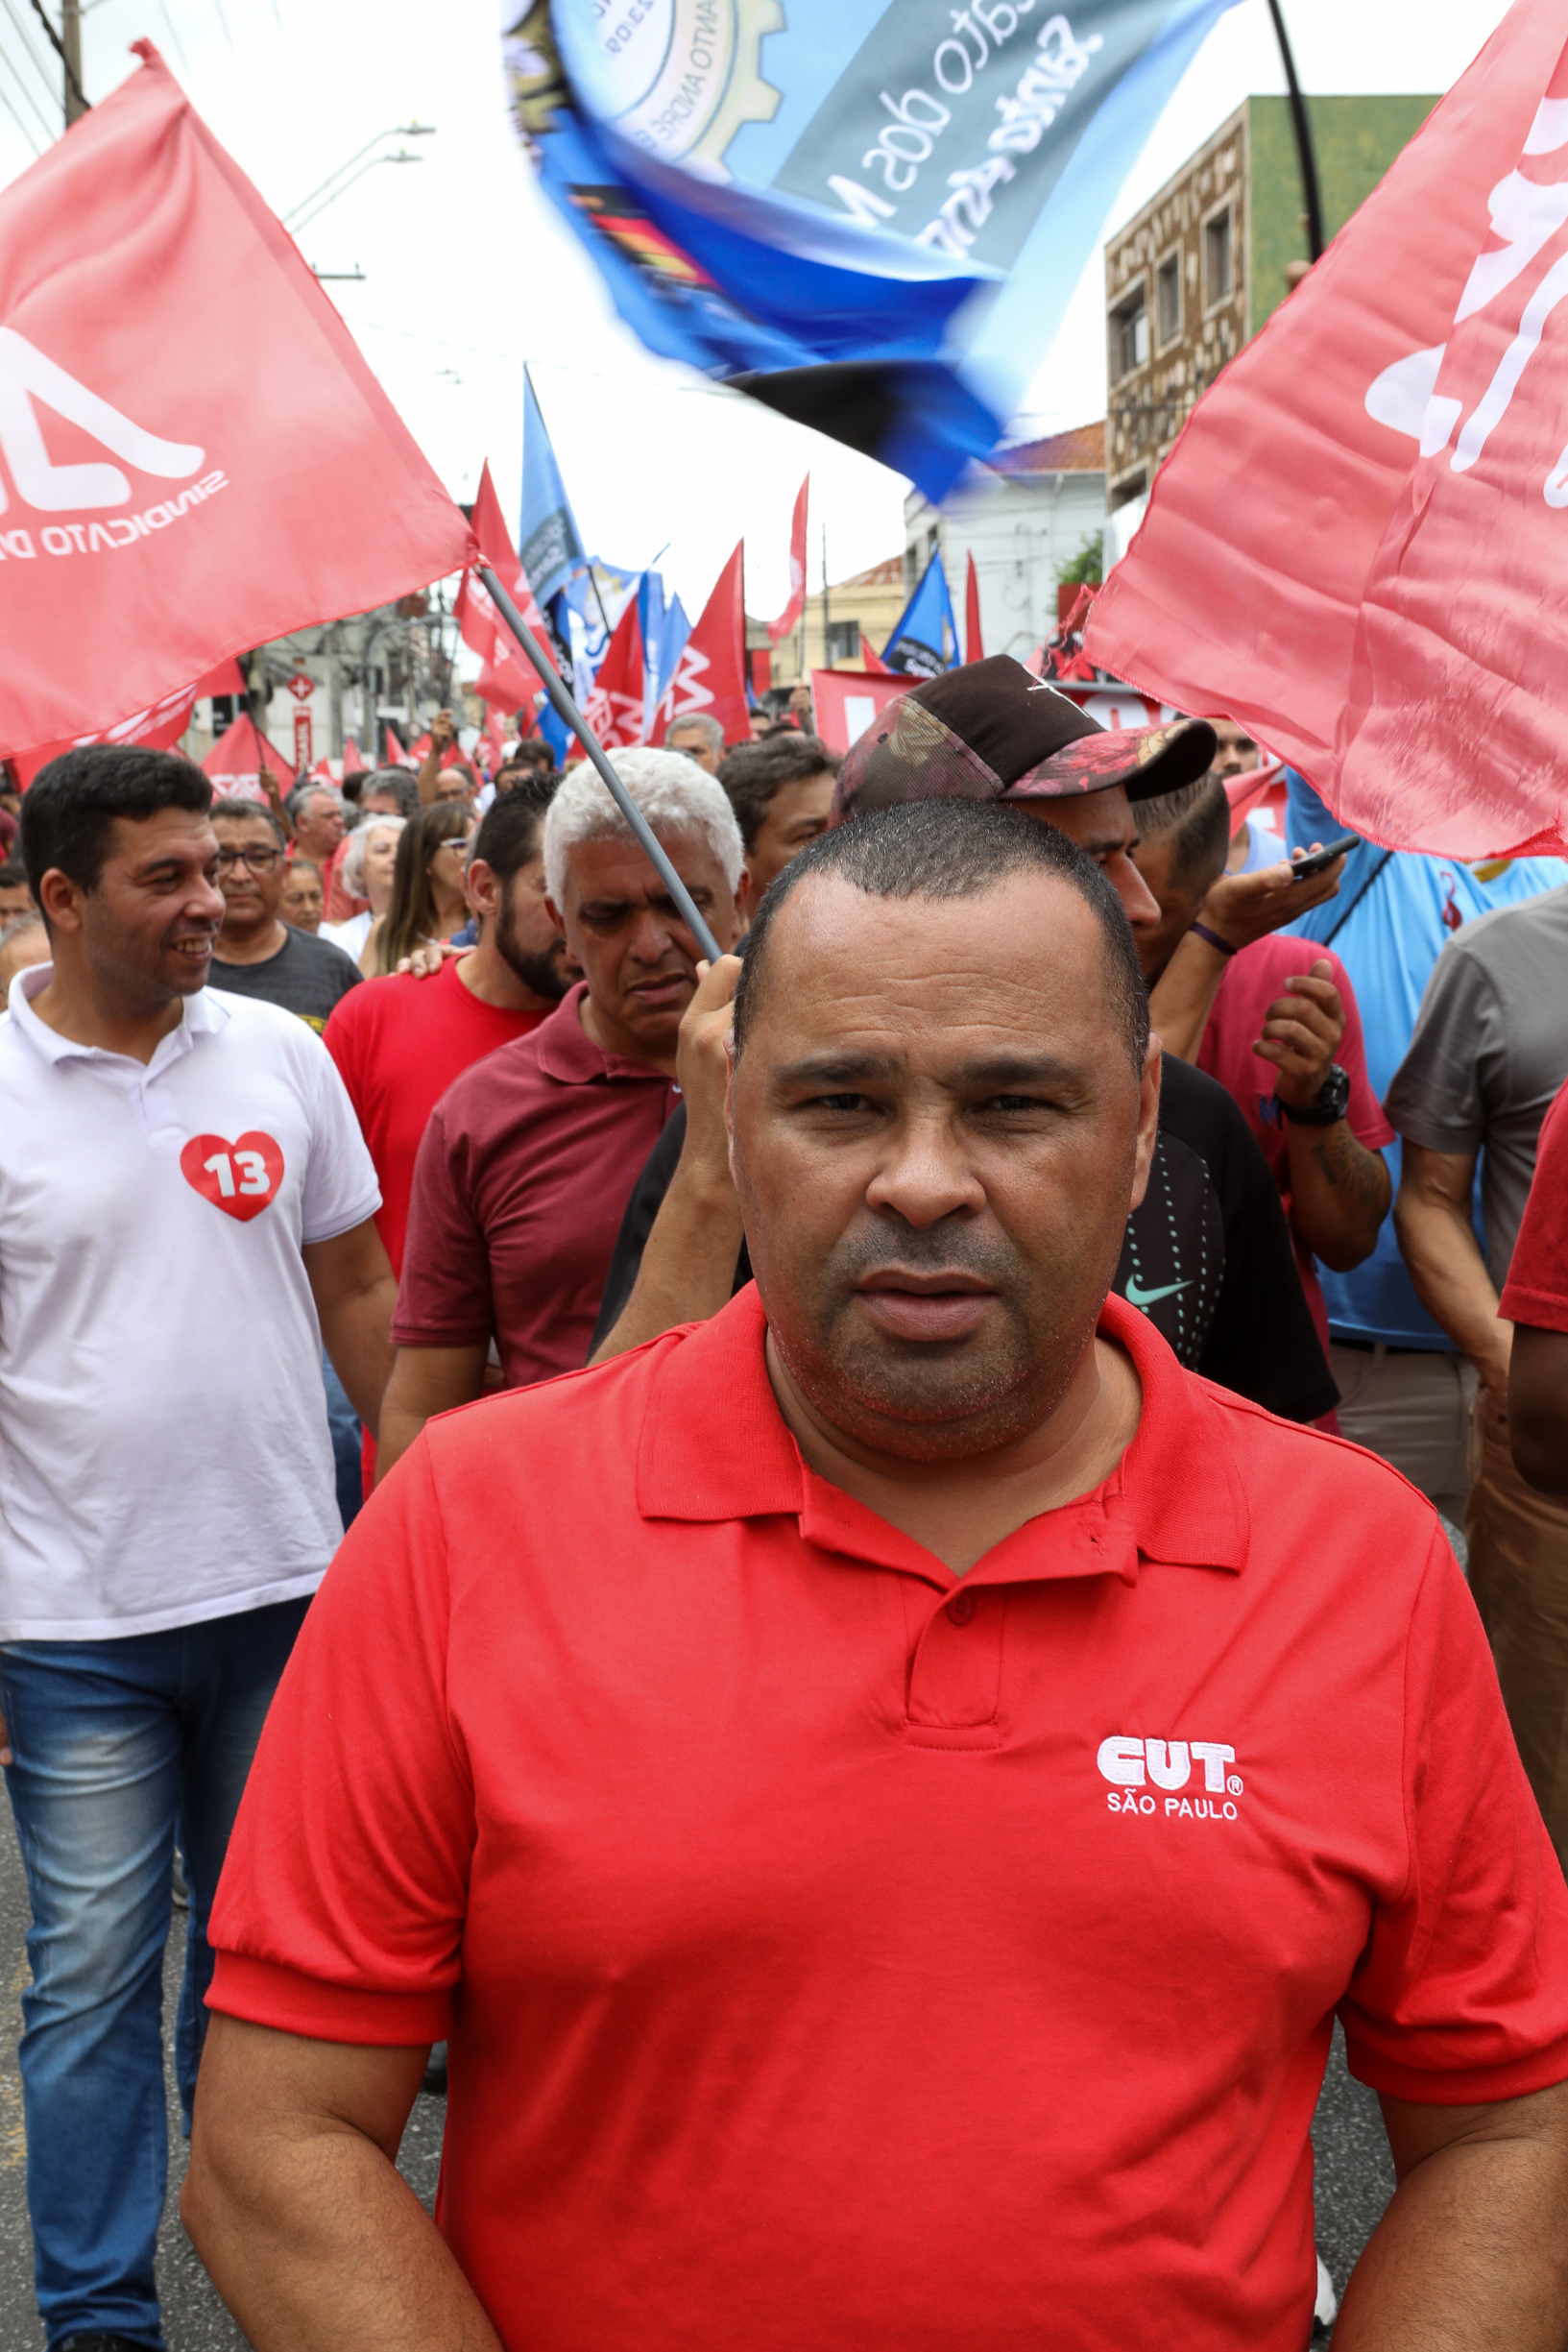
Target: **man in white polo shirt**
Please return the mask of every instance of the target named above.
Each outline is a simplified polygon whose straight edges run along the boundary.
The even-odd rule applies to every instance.
[[[50,932],[53,961],[17,974],[0,1030],[0,1740],[33,1906],[21,2059],[38,2301],[52,2351],[162,2343],[153,2261],[167,2165],[159,2007],[176,1834],[191,1889],[190,1931],[177,2038],[187,2129],[211,1968],[205,1924],[256,1736],[304,1612],[341,1535],[319,1366],[323,1340],[358,1411],[374,1429],[387,1374],[394,1281],[372,1218],[380,1201],[374,1169],[333,1062],[307,1027],[278,1007],[205,989],[222,912],[206,778],[181,757],[102,744],[74,750],[44,768],[26,794],[21,836],[30,882]]]

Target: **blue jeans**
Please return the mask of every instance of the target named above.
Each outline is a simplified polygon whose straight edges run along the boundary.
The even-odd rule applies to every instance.
[[[205,1933],[225,1853],[268,1706],[309,1604],[304,1598],[160,1633],[82,1642],[20,1642],[0,1646],[0,1706],[15,1760],[6,1771],[32,1910],[20,2054],[37,2300],[50,2344],[76,2332],[116,2333],[152,2347],[163,2344],[153,2258],[165,2197],[168,2149],[162,2054],[162,1968],[171,1917],[173,1847],[178,1834],[191,1899],[176,2038],[177,2071],[187,2133],[213,1963]]]
[[[333,1453],[336,1498],[346,1533],[364,1502],[362,1472],[362,1425],[333,1366],[324,1351],[323,1375],[328,1426]]]

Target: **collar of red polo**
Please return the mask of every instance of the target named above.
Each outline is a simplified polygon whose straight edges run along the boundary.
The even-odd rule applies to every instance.
[[[637,1500],[644,1517],[703,1522],[783,1515],[798,1516],[803,1537],[820,1547],[950,1584],[955,1580],[924,1547],[808,1467],[777,1406],[764,1361],[765,1317],[754,1283],[713,1319],[692,1329],[666,1352],[654,1374],[639,1444]],[[1140,1427],[1116,1470],[1095,1492],[1027,1523],[999,1543],[967,1575],[971,1584],[1114,1573],[1135,1583],[1139,1560],[1242,1571],[1250,1533],[1249,1510],[1222,1411],[1204,1382],[1186,1372],[1146,1319],[1114,1295],[1105,1301],[1098,1328],[1130,1354],[1143,1389]]]
[[[588,993],[587,982],[578,982],[568,992],[556,1008],[530,1034],[530,1042],[544,1074],[564,1084],[582,1084],[599,1080],[653,1080],[663,1084],[670,1083],[665,1074],[646,1064],[606,1052],[590,1037],[582,1023],[581,1006]]]

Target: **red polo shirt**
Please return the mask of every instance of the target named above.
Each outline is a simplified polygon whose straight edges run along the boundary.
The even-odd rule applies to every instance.
[[[458,975],[459,958],[453,958],[430,980],[399,974],[374,980],[349,991],[328,1021],[324,1039],[344,1079],[376,1169],[383,1199],[376,1222],[395,1273],[401,1270],[416,1158],[431,1111],[455,1079],[477,1060],[540,1027],[546,1014],[497,1007],[476,997]]]
[[[496,1341],[507,1386],[523,1386],[582,1366],[587,1358],[614,1246],[632,1189],[679,1096],[670,1079],[645,1065],[606,1053],[588,1036],[579,1015],[587,985],[580,982],[531,1034],[493,1055],[451,1085],[432,1114],[418,1155],[393,1340],[399,1346],[454,1346]]]
[[[1568,1088],[1566,1084],[1557,1094],[1541,1128],[1534,1176],[1500,1301],[1500,1315],[1513,1321],[1557,1331],[1568,1331]]]
[[[1018,1529],[956,1582],[923,1547],[804,1467],[766,1380],[760,1302],[749,1287],[721,1314],[588,1372],[434,1421],[352,1527],[307,1621],[262,1735],[214,1911],[215,2008],[301,2035],[386,2046],[447,2036],[452,2067],[437,2220],[511,2352],[1119,2352],[1158,2340],[1206,2352],[1301,2352],[1315,2294],[1310,2123],[1338,2007],[1359,2076],[1406,2099],[1481,2103],[1568,2079],[1568,1893],[1522,1776],[1475,1611],[1428,1504],[1385,1465],[1185,1374],[1146,1321],[1113,1297],[1103,1319],[1143,1380],[1142,1425],[1117,1471],[1097,1492]]]

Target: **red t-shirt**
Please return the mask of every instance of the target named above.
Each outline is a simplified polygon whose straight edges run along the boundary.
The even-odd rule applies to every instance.
[[[1503,2101],[1568,2078],[1568,1893],[1519,1763],[1475,1610],[1430,1505],[1385,1464],[1187,1374],[1144,1318],[1112,1297],[1102,1319],[1143,1382],[1143,1421],[1118,1470],[1092,1495],[1028,1521],[956,1581],[923,1546],[804,1467],[769,1389],[756,1290],[600,1369],[434,1420],[353,1525],[312,1609],[263,1731],[213,1914],[214,2008],[301,2036],[365,2045],[451,2045],[438,2222],[511,2352],[1121,2352],[1155,2340],[1219,2352],[1302,2352],[1315,2296],[1311,2122],[1338,2010],[1358,2077],[1403,2100]]]
[[[579,982],[536,1031],[455,1083],[435,1109],[418,1154],[404,1261],[391,1336],[398,1346],[440,1347],[496,1342],[507,1386],[522,1386],[584,1365],[619,1226],[637,1178],[680,1097],[670,1079],[643,1064],[607,1054],[588,1036],[579,1015],[587,985]]]
[[[1568,1332],[1568,1088],[1566,1084],[1557,1094],[1542,1127],[1532,1187],[1500,1301],[1500,1314],[1510,1321],[1544,1329]]]
[[[395,1273],[401,1269],[416,1155],[432,1110],[453,1081],[475,1061],[541,1026],[544,1013],[499,1008],[477,998],[458,975],[459,958],[450,958],[435,978],[421,981],[406,975],[373,980],[350,991],[334,1010],[324,1034],[352,1102],[379,1178],[383,1201],[375,1220]]]
[[[1270,1007],[1291,978],[1309,976],[1316,960],[1327,960],[1345,1013],[1345,1029],[1336,1058],[1351,1079],[1347,1124],[1367,1150],[1379,1151],[1395,1139],[1368,1079],[1361,1017],[1348,973],[1332,949],[1273,934],[1239,951],[1228,963],[1198,1051],[1197,1065],[1224,1085],[1245,1116],[1273,1174],[1291,1231],[1299,1275],[1326,1357],[1330,1343],[1326,1309],[1313,1253],[1296,1235],[1291,1213],[1288,1130],[1274,1102],[1275,1067],[1253,1053]]]

